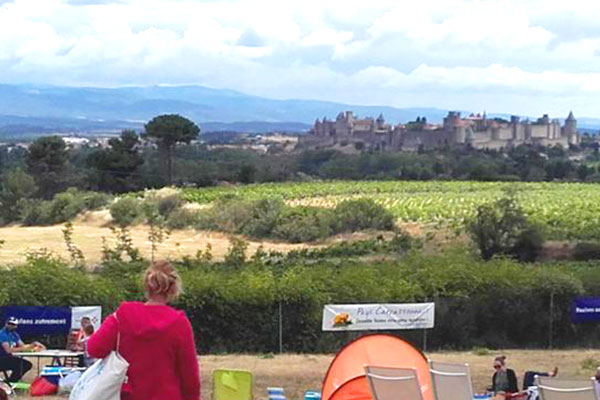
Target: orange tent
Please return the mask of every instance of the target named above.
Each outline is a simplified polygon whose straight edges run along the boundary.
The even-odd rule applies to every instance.
[[[395,336],[383,334],[375,334],[361,337],[345,346],[336,356],[332,362],[325,377],[322,390],[322,400],[372,400],[364,368],[366,364],[371,366],[388,367],[416,368],[424,400],[433,400],[428,363],[424,355],[408,343]]]

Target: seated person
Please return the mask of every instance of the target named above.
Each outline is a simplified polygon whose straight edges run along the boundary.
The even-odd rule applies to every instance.
[[[89,317],[86,316],[82,317],[80,322],[81,326],[79,330],[74,331],[71,333],[70,342],[66,349],[76,351],[83,351],[83,348],[79,344],[81,339],[85,337],[85,333],[84,330],[86,326],[91,325],[91,321]]]
[[[18,382],[24,374],[28,372],[32,367],[32,363],[22,358],[13,356],[13,353],[27,351],[38,351],[46,349],[40,342],[34,342],[30,344],[25,344],[16,331],[18,327],[18,320],[11,316],[7,321],[4,328],[0,332],[0,371],[12,371],[7,381],[12,382]]]
[[[506,363],[506,356],[499,356],[494,359],[493,369],[495,369],[495,373],[493,374],[491,391],[498,394],[509,393],[516,393],[519,391],[518,388],[517,379],[514,370],[507,368]]]
[[[84,352],[84,359],[83,366],[88,367],[89,367],[97,360],[89,356],[87,349],[87,343],[89,338],[93,335],[94,331],[94,328],[92,324],[85,326],[84,331],[85,337],[81,338],[79,343],[78,343],[83,350]]]

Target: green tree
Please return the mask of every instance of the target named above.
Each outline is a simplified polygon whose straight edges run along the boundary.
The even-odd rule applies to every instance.
[[[54,194],[63,190],[68,182],[68,175],[67,177],[69,154],[66,144],[62,138],[58,136],[50,136],[46,137],[42,137],[32,142],[27,151],[25,159],[28,173],[33,176],[38,187],[40,197],[51,198]]]
[[[20,199],[27,199],[34,196],[38,189],[32,176],[20,169],[5,172],[2,177],[2,186],[0,192],[0,201],[2,218],[4,222],[10,222],[18,219],[19,215],[19,208],[17,205]]]
[[[506,255],[516,258],[521,261],[534,261],[538,254],[544,242],[543,232],[540,227],[530,222],[525,214],[514,198],[510,197],[502,198],[492,203],[479,206],[475,216],[467,225],[468,232],[478,248],[481,256],[484,260],[489,260],[495,255]]]
[[[138,150],[140,139],[136,132],[132,130],[126,130],[121,133],[120,138],[113,138],[108,141],[110,148],[99,150],[90,154],[85,162],[92,171],[90,180],[98,189],[113,192],[122,193],[138,189],[138,185],[136,184],[138,172],[144,161]]]
[[[176,114],[167,114],[155,117],[145,125],[145,132],[144,136],[155,141],[160,151],[166,156],[167,168],[167,180],[170,185],[172,182],[172,164],[173,152],[177,143],[188,143],[197,138],[200,132],[200,128],[193,122],[188,119]]]

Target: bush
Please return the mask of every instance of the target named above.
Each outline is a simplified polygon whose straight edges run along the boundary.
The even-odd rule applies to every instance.
[[[164,197],[158,199],[158,203],[157,205],[159,214],[166,218],[173,212],[177,210],[183,206],[184,202],[181,196],[177,193]]]
[[[114,222],[120,226],[129,226],[139,221],[143,217],[142,202],[136,198],[126,196],[119,199],[111,205],[110,212]]]
[[[175,210],[170,213],[166,222],[166,226],[171,229],[183,229],[191,227],[197,227],[202,225],[202,215],[200,211],[196,210],[183,208],[180,208]]]
[[[330,210],[306,207],[287,208],[281,215],[273,231],[273,236],[279,239],[285,240],[293,243],[308,242],[329,237],[332,233],[331,223],[332,219],[332,213]]]
[[[479,206],[473,219],[467,223],[467,229],[472,239],[476,244],[483,259],[488,261],[495,255],[507,255],[522,261],[534,261],[542,247],[544,242],[544,237],[541,227],[529,221],[524,212],[512,197],[506,197],[492,203]]]
[[[52,223],[59,223],[71,220],[84,210],[86,207],[83,195],[79,192],[70,190],[62,193],[58,193],[55,195],[50,203],[49,210],[49,216]]]
[[[360,199],[356,200],[347,200],[342,202],[336,206],[333,212],[333,222],[334,232],[338,233],[345,232],[353,232],[367,229],[386,230],[392,230],[394,227],[394,219],[392,214],[383,207],[370,199]]]
[[[31,226],[48,225],[52,223],[50,216],[50,202],[37,199],[22,199],[17,202],[17,208],[19,211],[19,219],[25,226]]]
[[[83,196],[85,208],[89,210],[96,210],[104,207],[108,205],[113,197],[105,193],[99,192],[84,192]]]
[[[600,243],[590,242],[580,242],[576,244],[574,249],[573,256],[574,259],[579,261],[596,260],[600,259]]]

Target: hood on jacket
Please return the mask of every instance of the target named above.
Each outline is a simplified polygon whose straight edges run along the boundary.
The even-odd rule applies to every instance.
[[[123,329],[137,337],[142,337],[149,338],[164,334],[168,330],[174,326],[172,325],[181,318],[185,318],[184,312],[177,310],[165,305],[146,305],[140,302],[125,302],[119,308],[116,313],[120,325]]]

